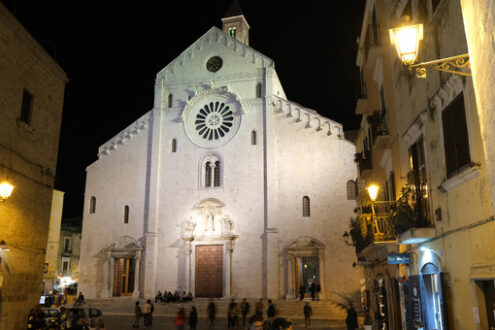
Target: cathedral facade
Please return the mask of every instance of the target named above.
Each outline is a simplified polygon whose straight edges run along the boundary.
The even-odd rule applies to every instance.
[[[348,294],[359,290],[359,273],[352,265],[354,248],[345,245],[342,235],[347,228],[356,203],[348,194],[356,175],[353,144],[345,139],[342,125],[287,99],[271,59],[249,47],[248,23],[240,11],[232,8],[223,20],[223,31],[214,26],[161,71],[156,76],[154,108],[99,148],[98,158],[87,170],[80,263],[79,289],[88,299],[124,296],[151,297],[158,291],[179,289],[192,292],[195,297],[232,297],[294,299],[301,284],[320,283],[322,299],[329,299],[332,293]]]

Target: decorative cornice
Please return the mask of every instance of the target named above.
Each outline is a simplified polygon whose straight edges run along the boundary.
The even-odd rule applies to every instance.
[[[274,107],[274,112],[280,120],[294,118],[293,123],[301,123],[300,125],[306,129],[311,129],[317,132],[322,132],[327,134],[327,136],[333,136],[339,139],[343,139],[343,125],[318,114],[315,110],[305,108],[298,104],[273,95],[272,100],[272,104]]]
[[[98,158],[100,159],[107,155],[112,151],[117,149],[121,146],[125,144],[130,140],[137,135],[142,131],[146,129],[153,118],[153,110],[151,110],[145,114],[114,137],[99,147],[98,154]]]

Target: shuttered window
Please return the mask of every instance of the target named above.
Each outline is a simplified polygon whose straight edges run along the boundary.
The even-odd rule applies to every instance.
[[[447,178],[452,177],[471,163],[469,145],[463,94],[461,93],[443,111],[442,116],[444,143]]]

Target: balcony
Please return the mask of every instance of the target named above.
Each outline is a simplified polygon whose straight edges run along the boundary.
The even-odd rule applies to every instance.
[[[367,117],[368,122],[371,126],[372,139],[373,143],[373,147],[382,149],[388,147],[389,137],[389,132],[387,126],[386,117],[382,111],[374,111],[372,115]]]
[[[365,42],[364,49],[364,53],[366,61],[367,66],[374,66],[377,58],[379,55],[381,47],[380,30],[379,26],[376,24],[369,24],[368,27]]]
[[[372,169],[371,158],[371,151],[367,150],[364,151],[359,153],[355,153],[355,161],[358,165],[361,177],[363,175],[365,171],[368,171]]]
[[[351,222],[351,236],[358,256],[368,256],[373,255],[377,258],[387,256],[385,255],[397,248],[397,244],[417,244],[435,237],[435,229],[431,227],[431,223],[423,216],[420,215],[421,205],[427,204],[427,200],[423,199],[418,199],[418,195],[415,190],[409,189],[404,189],[400,198],[394,202],[375,202],[371,205],[362,207],[362,211],[358,218]]]

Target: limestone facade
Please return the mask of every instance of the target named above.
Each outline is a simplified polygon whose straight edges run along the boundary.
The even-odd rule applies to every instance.
[[[303,257],[317,260],[315,278],[321,283],[322,298],[330,299],[333,292],[350,295],[358,290],[359,273],[352,265],[353,251],[341,238],[356,202],[346,198],[346,183],[356,177],[353,165],[354,145],[343,138],[343,126],[287,99],[274,67],[272,60],[217,28],[213,27],[156,75],[154,108],[99,148],[99,159],[87,168],[79,279],[79,290],[90,298],[115,296],[116,262],[131,259],[134,265],[133,291],[124,293],[139,297],[152,297],[159,291],[181,288],[196,295],[202,271],[197,266],[201,261],[199,251],[205,246],[220,246],[221,276],[219,297],[273,298],[295,299]]]
[[[39,302],[41,290],[51,208],[65,85],[68,80],[64,72],[4,6],[0,3],[0,181],[7,180],[16,187],[12,196],[0,206],[0,239],[5,240],[11,251],[2,251],[0,269],[0,329],[20,329],[25,326],[29,310]]]
[[[391,291],[399,293],[392,301],[387,300],[388,312],[373,313],[380,308],[372,301],[368,306],[374,325],[401,323],[402,328],[411,328],[416,321],[426,328],[451,329],[488,329],[489,318],[485,295],[480,285],[494,280],[493,265],[494,249],[490,238],[495,228],[489,171],[491,158],[485,144],[486,136],[482,129],[490,122],[479,113],[478,94],[472,79],[431,70],[425,79],[418,79],[400,63],[388,36],[388,29],[399,26],[404,15],[412,16],[412,23],[424,23],[424,39],[421,43],[418,62],[458,55],[468,51],[460,1],[425,1],[405,0],[393,1],[369,0],[366,5],[357,63],[362,72],[364,93],[356,108],[356,114],[363,115],[359,139],[356,143],[358,154],[370,156],[369,162],[359,160],[361,196],[365,194],[364,188],[371,183],[379,184],[382,192],[377,200],[396,206],[407,197],[413,213],[409,223],[399,223],[393,207],[383,214],[375,213],[373,218],[382,222],[379,230],[373,229],[373,236],[358,253],[360,264],[364,267],[368,292],[383,288],[388,298]],[[406,253],[411,258],[407,264],[384,266],[390,253]],[[464,163],[452,165],[452,140],[457,144],[455,149],[456,161],[463,159]],[[395,285],[380,285],[380,277],[398,281]],[[361,198],[361,214],[366,217],[368,212],[365,199]],[[419,296],[414,296],[415,280],[421,288]],[[420,301],[419,313],[413,313],[412,306]],[[448,121],[455,110],[455,121]],[[488,12],[483,17],[493,19]],[[454,126],[456,130],[453,135],[449,135]]]

